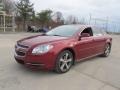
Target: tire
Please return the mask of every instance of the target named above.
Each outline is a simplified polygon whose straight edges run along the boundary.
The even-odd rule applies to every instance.
[[[106,44],[104,52],[101,56],[106,57],[108,57],[111,51],[111,45],[110,44]]]
[[[58,73],[64,73],[68,72],[73,64],[73,55],[69,50],[65,50],[61,52],[58,56],[56,62],[55,71]]]

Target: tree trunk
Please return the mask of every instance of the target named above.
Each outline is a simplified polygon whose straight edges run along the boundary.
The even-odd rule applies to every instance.
[[[26,31],[26,21],[27,20],[23,19],[23,31]]]

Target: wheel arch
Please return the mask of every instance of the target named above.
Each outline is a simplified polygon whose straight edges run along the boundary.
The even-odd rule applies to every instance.
[[[75,52],[72,48],[68,47],[63,49],[58,53],[60,53],[66,50],[70,51],[73,55],[73,66],[75,64],[76,56]]]
[[[107,42],[106,45],[108,44],[110,47],[111,50],[111,43],[109,42]]]
[[[111,49],[112,41],[113,40],[108,39],[106,42],[106,44],[109,44]]]

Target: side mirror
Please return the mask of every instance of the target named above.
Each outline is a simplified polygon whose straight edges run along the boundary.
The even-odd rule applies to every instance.
[[[81,37],[90,37],[90,34],[88,33],[83,33],[82,32]]]
[[[81,40],[81,38],[86,37],[90,37],[90,34],[88,33],[81,33],[83,34],[79,35],[79,40]]]

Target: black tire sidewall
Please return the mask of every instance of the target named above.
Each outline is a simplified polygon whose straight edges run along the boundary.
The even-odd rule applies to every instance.
[[[61,56],[62,56],[66,53],[69,53],[72,58],[73,58],[73,55],[69,50],[66,50],[62,51],[62,52],[58,54],[56,61],[55,70],[57,73],[65,73],[69,71],[72,66],[73,62],[73,59],[72,60],[71,65],[69,69],[63,72],[64,71],[61,71],[59,64],[59,63]]]

